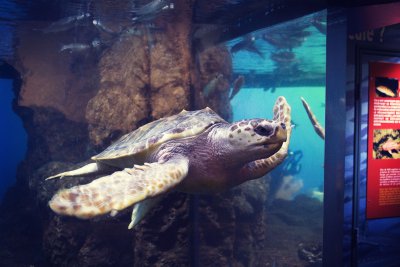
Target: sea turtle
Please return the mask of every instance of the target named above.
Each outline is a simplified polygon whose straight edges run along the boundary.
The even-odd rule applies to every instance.
[[[51,209],[59,214],[74,216],[80,218],[89,218],[108,213],[115,214],[119,211],[135,204],[132,215],[132,220],[128,228],[131,228],[138,223],[149,209],[157,201],[157,196],[173,189],[184,192],[195,193],[220,192],[249,180],[258,178],[266,174],[283,161],[287,154],[291,130],[291,121],[290,108],[284,97],[278,97],[273,109],[274,115],[273,120],[259,119],[244,120],[234,123],[228,123],[209,108],[195,111],[183,111],[176,115],[151,122],[124,136],[100,153],[92,158],[94,162],[75,170],[65,172],[49,177],[78,176],[109,171],[110,174],[94,180],[88,184],[75,186],[68,189],[62,189],[53,196],[49,203]]]

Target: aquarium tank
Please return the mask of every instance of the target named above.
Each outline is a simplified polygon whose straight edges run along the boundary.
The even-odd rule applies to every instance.
[[[41,1],[1,0],[0,5],[0,81],[2,132],[1,144],[0,265],[5,266],[322,266],[323,234],[326,45],[326,11],[317,4],[290,12],[290,5],[281,1],[248,1],[232,0],[210,1],[151,0],[113,1]]]

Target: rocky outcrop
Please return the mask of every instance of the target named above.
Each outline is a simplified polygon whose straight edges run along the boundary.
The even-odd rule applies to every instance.
[[[260,254],[265,238],[266,206],[263,204],[266,202],[268,193],[268,186],[265,179],[260,179],[247,182],[223,194],[199,197],[198,213],[197,217],[198,221],[198,241],[199,257],[198,262],[199,266],[261,266],[263,259]]]
[[[89,132],[90,142],[96,146],[103,146],[123,133],[131,131],[146,122],[151,110],[148,97],[150,75],[148,58],[149,48],[143,38],[135,36],[127,36],[116,43],[105,52],[99,63],[99,75],[100,79],[98,92],[93,98],[89,100],[86,110],[86,118],[89,125]]]
[[[225,46],[219,46],[215,47],[211,47],[201,52],[198,56],[198,74],[196,86],[196,90],[194,95],[196,108],[203,108],[207,106],[211,108],[219,114],[225,119],[229,121],[232,117],[232,112],[229,100],[229,92],[232,75],[232,64],[230,52],[228,50]],[[211,85],[212,86],[210,94],[205,94],[205,88]],[[222,77],[214,84],[209,84],[219,75]]]
[[[190,40],[192,4],[189,0],[175,3],[176,7],[168,16],[160,16],[155,23],[156,31],[143,24],[136,29],[143,34],[134,36],[124,35],[111,47],[105,53],[99,62],[100,82],[100,87],[96,96],[89,101],[86,113],[86,117],[89,124],[90,141],[96,146],[103,146],[110,139],[115,139],[115,135],[131,131],[151,120],[174,114],[185,108],[188,109],[191,105],[189,97],[191,85],[191,73],[193,61]]]

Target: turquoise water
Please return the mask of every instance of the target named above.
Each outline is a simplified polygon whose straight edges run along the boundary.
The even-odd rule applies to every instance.
[[[314,24],[315,20],[326,21],[326,11],[320,12],[252,32],[245,36],[227,42],[227,47],[232,51],[233,78],[243,74],[245,79],[244,86],[234,97],[231,102],[233,113],[233,121],[257,117],[272,118],[272,108],[278,96],[284,96],[292,108],[292,122],[294,126],[289,149],[289,155],[285,163],[295,159],[301,159],[296,163],[302,168],[290,171],[282,169],[285,162],[271,172],[272,176],[279,177],[283,180],[288,179],[297,183],[297,187],[302,187],[291,198],[301,193],[313,196],[312,191],[323,192],[324,166],[324,141],[315,132],[300,99],[304,97],[317,117],[320,124],[325,127],[325,84],[326,62],[326,35],[318,30]],[[253,47],[232,50],[250,37],[253,41]],[[275,58],[276,54],[286,54],[292,57],[282,58]],[[275,42],[266,39],[266,36],[272,38]]]
[[[321,125],[325,127],[325,87],[282,87],[277,89],[273,94],[271,91],[264,91],[263,88],[242,88],[237,95],[233,98],[231,102],[233,110],[233,121],[249,118],[254,118],[258,117],[269,118],[273,118],[272,108],[278,96],[284,96],[287,100],[292,109],[292,122],[294,125],[289,150],[294,151],[299,150],[303,152],[303,156],[300,162],[301,166],[301,171],[292,178],[297,179],[301,179],[304,185],[300,192],[304,193],[308,193],[315,188],[320,188],[323,183],[324,170],[323,166],[324,162],[324,141],[316,133],[313,128],[299,97],[304,97],[312,108],[312,110],[317,117]]]

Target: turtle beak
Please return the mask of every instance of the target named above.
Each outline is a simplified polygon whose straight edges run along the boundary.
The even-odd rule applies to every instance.
[[[275,144],[279,142],[285,142],[287,139],[287,134],[286,127],[283,123],[281,124],[276,124],[273,130],[272,135],[271,133],[262,145]]]
[[[287,134],[286,127],[284,123],[282,123],[275,128],[276,137],[277,139],[283,141],[281,142],[285,142],[287,139]]]

